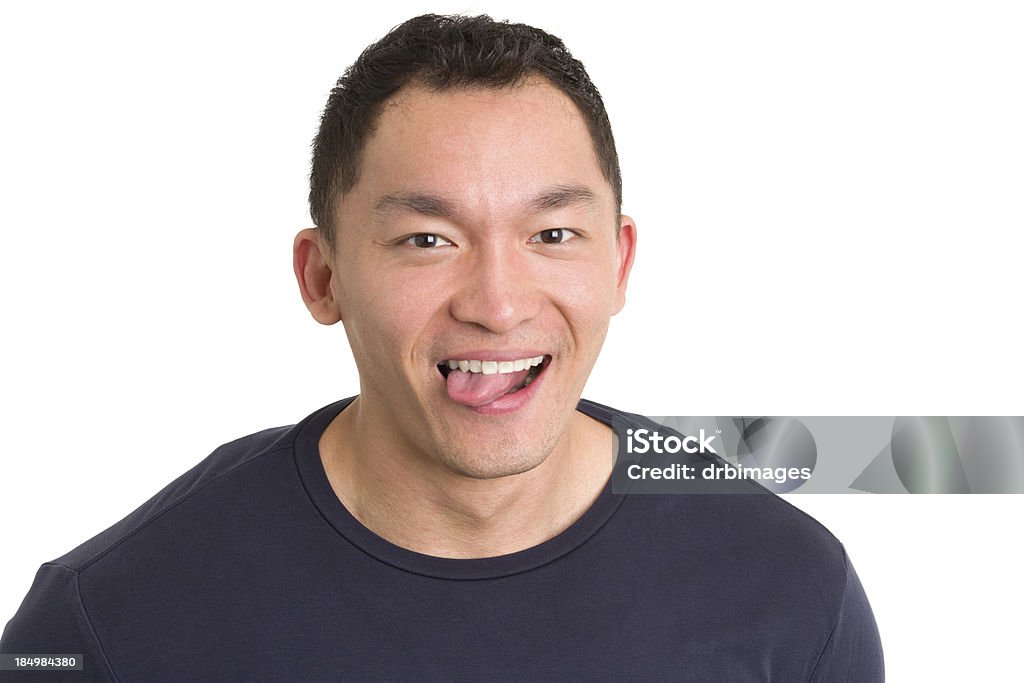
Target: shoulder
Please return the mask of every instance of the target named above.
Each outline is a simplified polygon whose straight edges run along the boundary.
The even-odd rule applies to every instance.
[[[682,577],[687,590],[700,595],[701,604],[721,621],[747,625],[746,636],[759,652],[776,654],[779,661],[799,660],[804,664],[798,680],[879,681],[884,679],[881,644],[871,608],[843,545],[824,525],[786,500],[752,482],[732,485],[693,487],[693,493],[625,493],[615,524],[619,546],[648,560],[640,575]],[[590,402],[581,402],[580,410],[619,429],[644,427],[666,429],[649,419]],[[760,618],[761,626],[748,626],[753,616]],[[717,455],[708,455],[708,462],[723,460]]]
[[[219,499],[231,505],[230,495],[223,495],[237,479],[290,448],[294,430],[290,426],[261,431],[223,445],[168,485],[119,522],[60,557],[41,566],[19,609],[7,624],[0,639],[0,648],[5,652],[66,652],[83,654],[85,659],[84,680],[114,680],[106,649],[101,643],[96,620],[97,614],[119,613],[124,600],[139,600],[140,596],[126,586],[126,577],[146,573],[146,562],[158,562],[170,553],[181,553],[184,546],[196,537],[188,527],[213,526],[218,514],[209,501]]]
[[[715,583],[734,579],[792,605],[805,605],[832,620],[839,611],[847,582],[847,560],[843,545],[823,524],[773,493],[729,493],[668,494],[627,494],[621,511],[647,534],[654,545],[686,561],[699,557],[699,573]]]
[[[268,456],[290,448],[294,437],[295,426],[286,426],[267,429],[235,440],[220,446],[189,470],[173,481],[120,521],[49,564],[62,566],[76,572],[83,570],[136,534],[143,533],[155,522],[178,508],[195,508],[200,502],[196,495],[212,487],[224,486],[248,468],[258,464]]]
[[[656,525],[670,535],[684,537],[690,544],[699,538],[703,549],[743,558],[750,563],[769,562],[772,558],[783,559],[788,568],[803,567],[842,587],[846,576],[844,549],[836,537],[822,524],[792,504],[751,480],[716,480],[708,482],[698,476],[694,483],[665,481],[666,485],[625,488],[627,501],[623,508],[634,509],[644,522]],[[580,410],[614,428],[620,435],[628,429],[646,428],[676,434],[675,430],[646,417],[585,400],[580,402]],[[685,457],[685,462],[707,465],[732,466],[716,452],[701,452]],[[651,456],[629,456],[620,450],[619,457],[625,464],[644,461]]]

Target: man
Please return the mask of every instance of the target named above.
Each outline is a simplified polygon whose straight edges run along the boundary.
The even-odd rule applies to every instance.
[[[537,29],[476,18],[423,16],[406,22],[362,54],[331,94],[314,146],[310,201],[316,228],[300,232],[294,242],[294,267],[304,302],[318,322],[343,322],[360,374],[360,394],[319,410],[294,427],[268,430],[225,445],[118,524],[43,568],[0,642],[2,653],[81,653],[85,680],[319,680],[375,678],[656,678],[691,680],[873,681],[882,679],[881,652],[870,608],[840,544],[817,523],[772,495],[617,495],[609,485],[615,462],[612,421],[640,424],[639,418],[579,399],[612,317],[622,307],[636,242],[635,223],[620,213],[621,186],[615,149],[603,103],[584,70],[557,39]]]

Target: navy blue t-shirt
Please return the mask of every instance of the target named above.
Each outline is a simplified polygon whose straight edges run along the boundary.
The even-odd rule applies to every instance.
[[[879,637],[867,599],[841,544],[815,520],[774,495],[621,495],[606,487],[591,508],[565,531],[538,546],[496,558],[461,560],[425,556],[393,545],[368,530],[347,511],[332,490],[319,458],[318,441],[326,426],[352,399],[323,408],[294,427],[267,430],[222,446],[119,523],[60,558],[41,567],[26,599],[0,638],[0,654],[83,654],[84,672],[0,672],[0,680],[128,681],[438,679],[761,681],[882,681],[883,669]],[[642,419],[582,400],[578,410],[602,421]]]

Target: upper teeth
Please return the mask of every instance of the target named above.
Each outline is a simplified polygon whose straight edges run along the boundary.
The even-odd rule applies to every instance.
[[[486,375],[510,373],[527,369],[539,365],[543,362],[544,355],[534,357],[507,361],[456,360],[448,360],[447,365],[452,370],[460,370],[464,372],[481,373]]]

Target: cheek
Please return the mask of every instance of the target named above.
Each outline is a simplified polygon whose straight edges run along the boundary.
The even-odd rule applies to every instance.
[[[339,285],[339,292],[345,326],[354,350],[358,349],[365,358],[384,356],[383,361],[393,368],[396,355],[412,344],[426,327],[437,305],[437,298],[427,279],[406,273],[389,273],[381,268],[375,273],[362,273]]]
[[[569,268],[559,268],[547,276],[552,297],[570,320],[587,327],[606,327],[608,319],[614,312],[616,294],[614,270],[607,264],[602,262],[596,263],[576,262]]]

